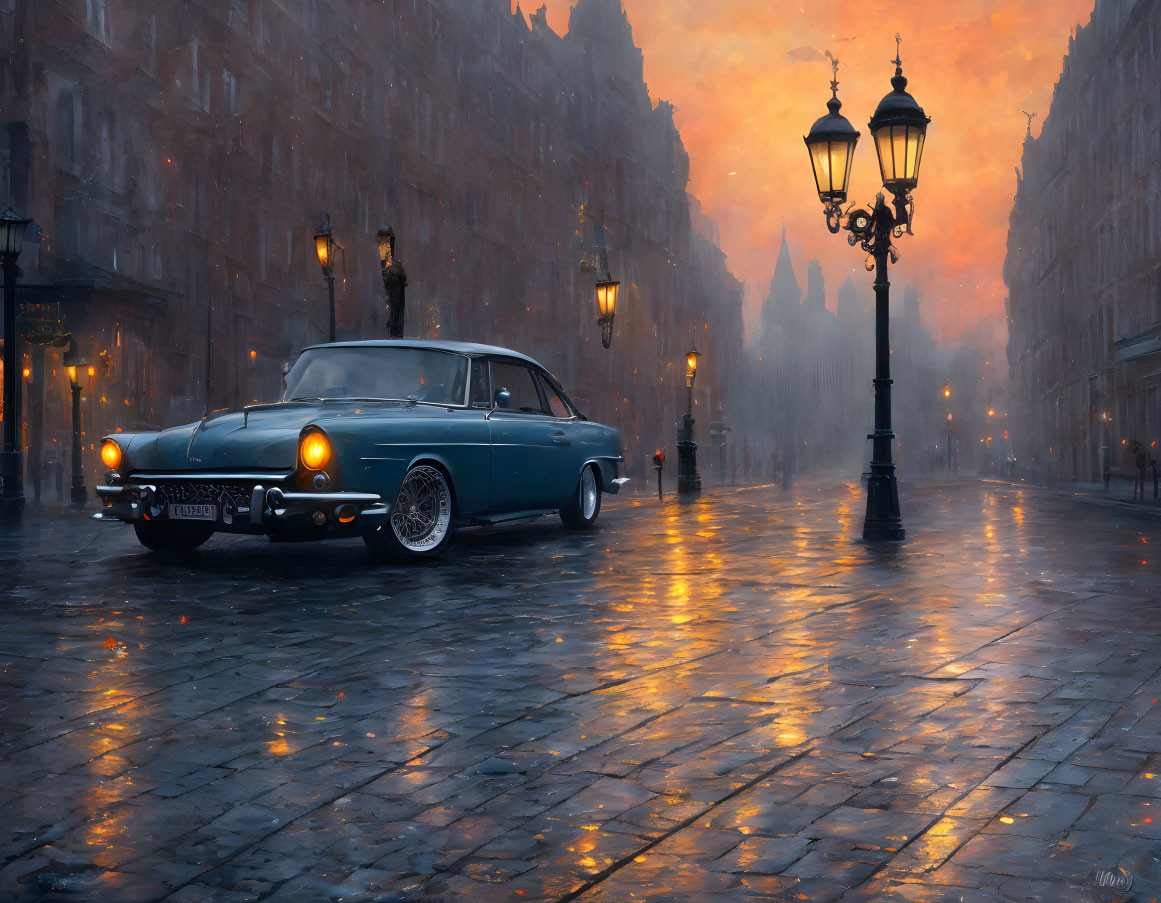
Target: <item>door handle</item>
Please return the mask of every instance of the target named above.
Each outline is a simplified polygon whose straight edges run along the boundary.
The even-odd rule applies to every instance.
[[[550,432],[549,436],[556,437],[563,437],[566,433],[562,430],[555,430]]]

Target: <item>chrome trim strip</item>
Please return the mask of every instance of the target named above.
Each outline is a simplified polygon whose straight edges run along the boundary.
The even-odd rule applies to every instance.
[[[236,481],[240,480],[245,481],[277,480],[286,479],[293,475],[293,471],[257,473],[231,472],[212,472],[201,471],[190,473],[160,474],[149,474],[143,473],[130,475],[127,479],[132,480],[189,480],[206,481],[223,480]]]
[[[99,485],[95,487],[97,494],[110,495],[117,495],[125,492],[126,487],[122,486],[113,486]]]
[[[284,492],[281,496],[281,502],[350,503],[361,503],[374,504],[383,502],[379,494],[351,492],[314,493]]]

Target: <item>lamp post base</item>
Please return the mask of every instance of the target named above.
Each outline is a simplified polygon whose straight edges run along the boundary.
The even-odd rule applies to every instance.
[[[3,482],[3,488],[0,494],[0,518],[7,520],[19,520],[23,514],[26,500],[23,491],[22,482],[19,478],[23,467],[20,452],[0,452],[0,478]]]
[[[696,457],[697,443],[690,440],[682,440],[677,443],[679,468],[678,473],[678,491],[684,493],[695,493],[701,491],[701,477],[697,470]]]
[[[17,522],[22,520],[25,508],[26,500],[23,495],[13,496],[4,495],[0,497],[0,521]]]
[[[905,539],[905,531],[901,519],[896,479],[893,472],[889,473],[872,473],[868,481],[867,511],[864,523],[863,537],[864,541],[900,541]]]
[[[79,482],[75,476],[71,491],[71,503],[73,508],[83,508],[87,502],[87,492],[83,482]]]

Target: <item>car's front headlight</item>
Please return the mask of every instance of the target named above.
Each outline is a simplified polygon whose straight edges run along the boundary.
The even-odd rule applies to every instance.
[[[302,464],[308,469],[313,471],[322,469],[331,459],[332,449],[328,438],[322,431],[312,430],[304,435],[300,440],[299,453]]]
[[[108,470],[113,471],[118,470],[122,462],[123,454],[119,445],[113,439],[106,439],[103,444],[100,452],[102,460]]]

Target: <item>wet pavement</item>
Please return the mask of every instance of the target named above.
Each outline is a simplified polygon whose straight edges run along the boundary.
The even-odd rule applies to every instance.
[[[858,542],[864,501],[860,486],[712,491],[688,505],[633,497],[607,500],[597,533],[566,534],[554,519],[464,534],[443,562],[397,568],[372,563],[359,542],[278,546],[257,538],[216,537],[186,564],[164,564],[143,551],[128,530],[73,518],[31,519],[22,533],[0,535],[0,800],[4,814],[0,900],[37,901],[596,901],[1148,901],[1161,897],[1161,587],[1161,515],[1140,508],[1027,488],[967,480],[901,488],[909,540],[887,551]]]

